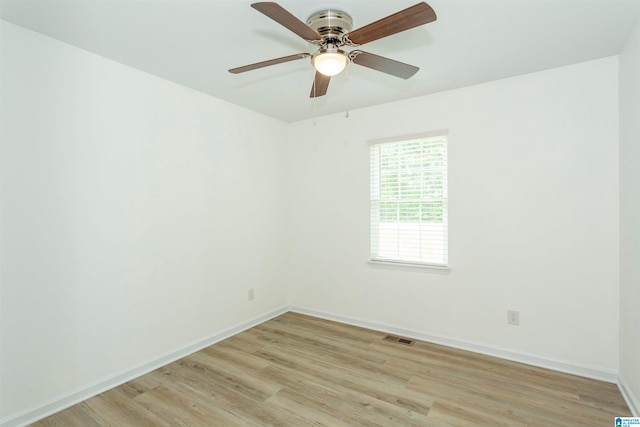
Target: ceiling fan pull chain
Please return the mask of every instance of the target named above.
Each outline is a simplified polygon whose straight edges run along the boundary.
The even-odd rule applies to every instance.
[[[317,109],[316,102],[317,97],[316,96],[316,89],[315,78],[315,74],[314,74],[313,93],[314,94],[313,99],[313,125],[316,126]]]
[[[349,66],[347,66],[345,71],[345,75],[346,81],[345,80],[346,90],[347,106],[345,114],[345,118],[349,119],[350,115],[349,111],[350,109],[350,100],[349,79]]]

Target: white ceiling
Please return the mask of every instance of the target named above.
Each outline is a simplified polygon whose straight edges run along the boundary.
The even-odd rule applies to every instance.
[[[640,0],[429,0],[439,18],[435,22],[364,45],[361,49],[420,67],[420,71],[408,81],[355,65],[332,79],[327,95],[314,101],[308,98],[314,73],[309,60],[303,59],[237,75],[229,74],[226,69],[300,52],[310,52],[310,46],[296,35],[250,7],[251,0],[0,0],[0,16],[5,20],[48,35],[81,48],[222,99],[288,122],[427,94],[617,54],[640,17]],[[415,4],[419,0],[356,1],[334,0],[280,0],[279,4],[303,21],[314,12],[328,8],[340,9],[352,15],[355,29]]]

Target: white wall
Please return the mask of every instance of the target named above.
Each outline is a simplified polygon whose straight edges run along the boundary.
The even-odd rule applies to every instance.
[[[640,22],[630,37],[620,55],[619,74],[620,102],[620,372],[621,382],[629,395],[628,399],[635,408],[635,414],[640,416],[640,205]]]
[[[120,373],[286,305],[284,258],[285,253],[286,143],[281,140],[286,125],[2,21],[1,55],[2,175],[1,378],[0,419],[9,419]],[[256,300],[247,301],[247,288],[255,288]]]
[[[290,125],[291,153],[291,235],[292,304],[308,311],[391,327],[478,348],[507,350],[511,355],[531,356],[538,362],[550,361],[551,366],[578,367],[581,373],[614,380],[618,367],[618,150],[617,57],[609,58],[351,112],[349,120],[340,115],[319,118],[316,127],[308,120]],[[369,247],[369,172],[367,140],[449,128],[450,250],[451,271],[449,275],[373,268],[367,264]],[[507,325],[507,309],[520,310],[520,327]]]

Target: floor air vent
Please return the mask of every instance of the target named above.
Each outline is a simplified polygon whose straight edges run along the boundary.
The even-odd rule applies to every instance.
[[[384,340],[398,343],[410,346],[414,344],[414,340],[406,338],[399,337],[391,335],[387,335],[384,339]]]

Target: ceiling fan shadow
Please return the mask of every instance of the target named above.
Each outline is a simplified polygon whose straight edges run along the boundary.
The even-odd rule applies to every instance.
[[[384,91],[391,90],[401,92],[409,91],[414,88],[419,84],[418,79],[412,78],[406,79],[398,78],[394,76],[374,70],[364,67],[356,66],[350,68],[349,85],[365,85],[373,87],[377,87]]]
[[[387,38],[380,39],[366,45],[366,50],[382,55],[398,53],[414,50],[423,50],[434,45],[434,40],[430,33],[428,28],[418,27],[420,28],[415,28],[408,32],[403,34],[400,34]]]
[[[260,85],[274,81],[277,82],[283,78],[283,76],[292,76],[296,74],[299,76],[301,72],[311,73],[310,76],[314,76],[306,61],[301,64],[299,60],[295,65],[291,64],[287,65],[283,65],[282,69],[279,68],[274,71],[270,69],[267,75],[266,71],[262,76],[256,77],[256,73],[251,73],[251,79],[241,83],[229,85],[230,88],[237,90],[251,88],[257,85]],[[312,81],[311,77],[310,81]]]
[[[256,34],[260,37],[265,40],[275,41],[291,49],[295,52],[304,52],[309,50],[309,46],[303,41],[298,40],[277,31],[260,29],[256,29],[251,32]]]

